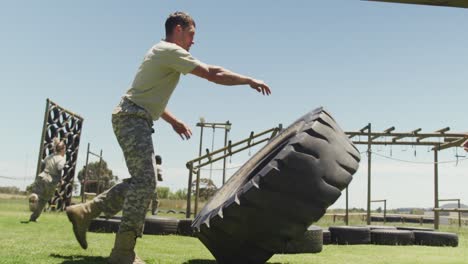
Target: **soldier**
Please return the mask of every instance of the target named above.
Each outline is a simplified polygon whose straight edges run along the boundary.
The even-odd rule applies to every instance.
[[[44,169],[36,178],[32,188],[32,193],[29,197],[29,206],[31,211],[33,212],[30,217],[29,221],[36,222],[45,206],[54,194],[57,186],[61,181],[61,174],[66,162],[65,157],[66,146],[64,142],[59,140],[58,138],[53,138],[53,153],[46,157],[43,162],[45,165]]]
[[[163,173],[162,168],[162,159],[160,155],[156,155],[155,157],[156,163],[156,169],[157,181],[163,181],[162,174]],[[157,213],[157,209],[159,205],[159,201],[158,196],[157,189],[156,187],[152,196],[151,203],[151,211],[152,215],[156,215]]]
[[[135,255],[134,249],[137,238],[142,236],[143,227],[151,196],[156,186],[155,173],[155,158],[152,140],[153,122],[161,118],[172,126],[175,131],[183,140],[191,137],[192,131],[186,124],[175,117],[166,107],[167,103],[179,80],[181,74],[186,74],[190,73],[218,84],[225,85],[248,85],[253,89],[265,95],[270,95],[270,88],[262,81],[235,73],[218,66],[207,65],[194,58],[189,52],[190,47],[194,44],[195,22],[186,12],[175,12],[168,17],[165,24],[166,38],[155,45],[147,52],[131,86],[113,112],[112,121],[114,132],[125,157],[127,165],[131,178],[117,185],[96,197],[90,202],[73,206],[67,208],[67,216],[72,223],[75,236],[82,247],[87,249],[86,232],[92,219],[102,212],[107,216],[112,216],[122,209],[123,213],[121,222],[108,263],[145,263]]]

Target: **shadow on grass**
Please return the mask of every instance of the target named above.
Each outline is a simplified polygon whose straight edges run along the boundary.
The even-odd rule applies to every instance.
[[[190,260],[186,262],[182,263],[185,264],[214,264],[218,263],[214,260],[200,259],[193,259],[195,260]],[[282,264],[280,263],[274,262],[276,263],[267,262],[267,264]]]
[[[87,264],[85,263],[94,264],[101,264],[106,263],[107,258],[104,257],[92,256],[74,255],[66,256],[58,254],[52,254],[49,256],[59,259],[63,259],[63,260],[62,264]]]
[[[190,260],[186,262],[182,263],[185,264],[215,264],[218,263],[214,260],[208,260],[204,259],[206,260],[200,259],[193,259],[195,260]]]

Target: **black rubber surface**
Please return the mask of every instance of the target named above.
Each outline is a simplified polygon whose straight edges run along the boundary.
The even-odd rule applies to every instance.
[[[323,235],[323,245],[327,245],[331,244],[331,234],[329,230],[327,229],[325,229],[322,231]]]
[[[435,230],[431,228],[417,227],[413,227],[407,226],[409,227],[395,227],[399,230],[403,230],[418,231],[435,231]]]
[[[371,232],[371,243],[381,245],[414,245],[414,235],[412,231],[405,230],[379,229],[372,229]]]
[[[145,220],[143,234],[159,235],[172,234],[178,234],[179,223],[179,219],[169,218],[164,218],[152,216],[148,216]],[[100,217],[92,220],[91,225],[90,223],[89,231],[94,232],[114,233],[118,232],[121,220],[121,216],[113,216],[112,218],[108,219]]]
[[[150,216],[151,217],[146,217],[145,222],[143,234],[163,235],[168,234],[177,234],[178,230],[178,225],[179,221],[178,219],[170,218],[165,218]]]
[[[394,226],[390,226],[376,225],[367,225],[362,227],[366,227],[370,229],[371,230],[382,229],[390,230],[394,230],[398,229]]]
[[[371,241],[370,229],[366,227],[346,226],[330,226],[329,230],[331,234],[331,243],[334,244],[348,245],[365,244],[369,244]]]
[[[119,226],[121,221],[118,219],[110,219],[106,220],[105,218],[97,218],[92,221],[88,230],[88,231],[92,232],[103,233],[117,233],[119,229]]]
[[[281,252],[289,241],[300,238],[305,232],[308,226],[322,217],[328,207],[340,197],[342,191],[350,182],[359,165],[360,154],[331,116],[321,108],[319,108],[305,115],[281,132],[239,169],[205,206],[194,220],[193,225],[197,236],[211,252],[219,263],[264,263],[276,252]]]
[[[193,219],[180,219],[178,223],[178,227],[177,234],[185,236],[194,236],[194,232],[192,227]]]
[[[454,233],[441,232],[423,231],[413,231],[415,238],[415,244],[419,245],[430,246],[446,246],[457,247],[459,242],[458,235]]]
[[[304,234],[300,238],[292,240],[287,242],[284,250],[280,252],[275,252],[281,254],[290,254],[313,253],[318,253],[322,251],[323,245],[323,232],[321,227],[315,226],[310,226]]]

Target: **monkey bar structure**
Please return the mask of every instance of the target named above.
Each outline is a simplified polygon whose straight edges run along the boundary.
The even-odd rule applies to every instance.
[[[371,123],[370,123],[358,131],[352,132],[345,132],[353,142],[355,145],[367,145],[368,168],[367,191],[367,224],[370,224],[371,219],[370,215],[371,209],[371,177],[372,145],[377,145],[424,146],[432,146],[432,150],[434,154],[434,208],[439,208],[439,185],[438,152],[447,149],[455,147],[459,147],[462,143],[468,139],[468,133],[449,133],[450,128],[446,127],[430,133],[421,133],[422,128],[419,128],[409,132],[395,132],[395,127],[391,127],[381,132],[373,132],[372,129]],[[439,229],[439,212],[442,210],[434,210],[434,228]],[[348,214],[348,198],[346,195],[346,211]],[[385,139],[390,138],[389,141]]]
[[[190,218],[191,214],[191,195],[193,174],[197,175],[195,198],[194,216],[198,211],[199,185],[200,173],[200,169],[205,166],[209,165],[230,156],[248,149],[259,144],[267,142],[278,134],[278,132],[282,130],[282,125],[280,124],[277,126],[256,134],[252,131],[249,137],[234,143],[230,139],[225,147],[210,152],[209,149],[205,149],[207,154],[191,160],[186,163],[186,166],[189,171],[187,195],[187,201],[186,218]],[[229,120],[226,124],[219,124],[217,125],[230,126]],[[224,182],[225,172],[223,172],[223,180]],[[224,169],[225,171],[225,164]]]
[[[211,128],[213,129],[212,138],[212,152],[213,150],[215,133],[215,129],[224,129],[224,144],[225,148],[227,145],[227,141],[229,133],[231,129],[232,125],[229,120],[224,123],[211,123],[205,122],[205,118],[200,118],[200,122],[195,125],[199,127],[200,127],[200,138],[199,153],[199,157],[203,156],[202,155],[203,137],[204,128]],[[222,183],[224,186],[226,174],[226,157],[224,157],[223,160],[223,174]],[[198,184],[200,179],[200,175],[198,172],[197,177],[197,191],[199,187]],[[227,150],[224,150],[225,155]],[[210,179],[211,177],[211,170],[210,172]],[[200,165],[201,161],[199,161]]]
[[[458,219],[459,227],[463,226],[462,225],[461,222],[461,215],[462,211],[460,211],[460,209],[464,210],[461,207],[461,199],[457,198],[458,199],[439,199],[439,201],[443,201],[448,202],[450,201],[455,202],[456,200],[458,207],[455,209],[459,209],[457,210],[453,210],[454,208],[436,208],[432,209],[435,211],[444,212],[458,212]],[[468,212],[468,210],[464,209],[467,210],[464,212]]]
[[[86,159],[86,161],[84,169],[84,176],[82,182],[82,203],[86,202],[87,198],[88,195],[97,196],[100,192],[99,188],[100,186],[100,175],[102,163],[103,158],[102,157],[103,152],[101,148],[100,153],[99,155],[90,151],[90,143],[88,143]],[[88,166],[89,156],[90,154],[98,158],[99,158],[99,167],[98,171],[97,180],[88,180]],[[93,193],[87,192],[86,185],[93,183],[97,183],[97,186],[96,193]]]

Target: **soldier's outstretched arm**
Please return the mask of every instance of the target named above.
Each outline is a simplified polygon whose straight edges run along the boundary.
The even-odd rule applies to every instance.
[[[170,124],[173,128],[176,133],[179,134],[182,139],[190,139],[192,132],[189,126],[188,126],[184,123],[176,118],[173,114],[168,111],[168,109],[165,109],[165,110],[161,116],[161,118]]]
[[[246,76],[230,71],[219,66],[216,66],[203,64],[196,67],[191,73],[197,76],[205,79],[211,82],[217,83],[217,84],[230,86],[235,85],[248,85],[252,88],[264,95],[271,95],[271,90],[267,84],[263,81],[259,80]]]

